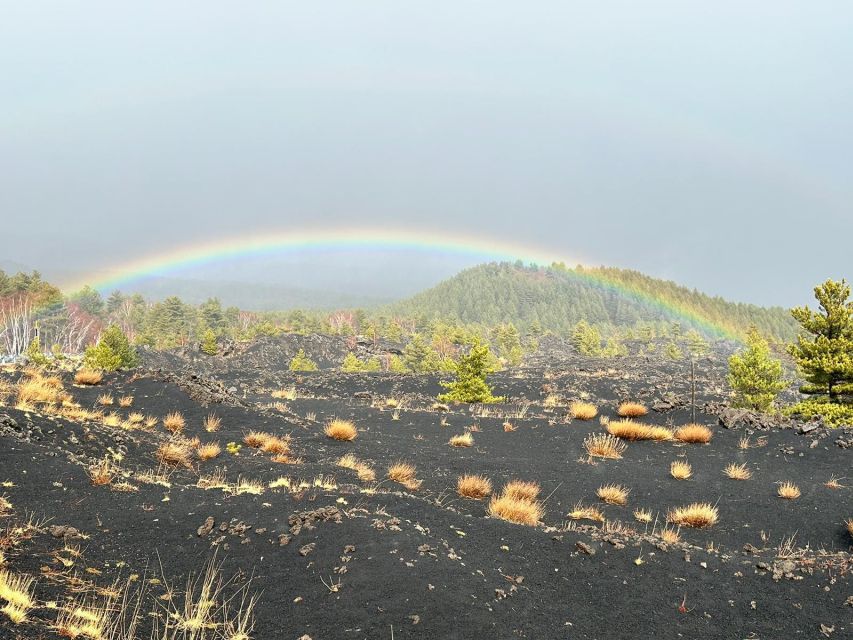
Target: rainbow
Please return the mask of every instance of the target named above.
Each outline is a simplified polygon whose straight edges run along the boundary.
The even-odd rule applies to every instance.
[[[102,270],[90,272],[83,277],[62,284],[63,291],[74,292],[88,285],[104,293],[119,289],[126,290],[136,282],[153,277],[172,275],[183,270],[232,259],[280,254],[290,252],[352,250],[406,250],[416,252],[436,252],[493,261],[521,261],[537,265],[560,263],[567,265],[582,265],[586,262],[578,256],[569,258],[541,249],[503,242],[479,236],[439,234],[430,231],[373,229],[306,230],[281,233],[266,233],[199,243],[145,256]],[[717,337],[739,340],[740,332],[724,323],[714,321],[677,302],[658,298],[641,289],[609,276],[605,270],[581,267],[566,270],[571,275],[620,296],[636,300],[668,317],[682,320]]]

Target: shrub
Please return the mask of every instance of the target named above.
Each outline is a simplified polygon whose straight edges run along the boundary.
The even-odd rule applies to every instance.
[[[695,528],[703,528],[712,526],[718,522],[719,513],[717,508],[708,503],[700,503],[696,502],[686,506],[677,508],[670,511],[667,516],[667,520],[671,523],[681,526],[685,526]]]
[[[853,425],[853,405],[830,402],[828,398],[810,398],[785,409],[781,411],[786,415],[799,417],[808,420],[821,419],[827,425],[833,427]]]
[[[786,384],[783,378],[783,369],[781,361],[770,356],[769,344],[753,326],[747,334],[747,348],[731,356],[728,361],[729,367],[728,382],[735,394],[734,405],[761,411],[770,409],[779,393],[785,388]]]
[[[489,479],[483,476],[467,474],[459,477],[457,483],[457,491],[460,496],[473,499],[483,499],[492,493],[492,485]]]
[[[200,347],[201,351],[206,354],[212,356],[218,354],[218,344],[216,334],[211,328],[207,328],[202,335]]]
[[[364,361],[357,358],[353,352],[349,352],[342,362],[341,369],[344,372],[348,372],[352,373],[359,372],[377,372],[381,370],[381,365],[378,359],[374,358]]]
[[[340,441],[352,441],[357,437],[358,433],[356,426],[350,421],[338,419],[334,419],[325,426],[324,431],[325,435],[332,439]]]
[[[86,349],[84,357],[84,363],[91,368],[113,371],[122,368],[130,368],[138,365],[138,356],[135,349],[131,345],[126,335],[115,325],[110,325],[102,334],[97,344]]]
[[[707,426],[696,424],[689,424],[678,428],[674,433],[675,440],[687,443],[698,443],[707,444],[712,438],[712,432]]]
[[[41,367],[47,366],[49,363],[49,359],[42,351],[40,343],[40,339],[37,335],[29,344],[24,353],[29,363]]]
[[[503,402],[503,398],[494,396],[486,380],[489,370],[488,361],[491,353],[486,345],[475,344],[469,353],[460,357],[456,367],[456,380],[441,385],[448,389],[446,394],[439,395],[438,400],[442,402],[485,403]]]
[[[307,357],[303,349],[299,349],[298,353],[294,356],[289,365],[289,369],[292,371],[300,371],[305,372],[318,371],[318,365]]]

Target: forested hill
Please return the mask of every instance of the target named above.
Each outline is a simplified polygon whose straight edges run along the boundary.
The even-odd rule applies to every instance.
[[[602,267],[567,268],[561,264],[548,267],[525,266],[518,263],[490,263],[468,269],[432,288],[394,305],[393,312],[408,316],[449,319],[465,323],[497,324],[503,322],[512,322],[521,327],[537,325],[546,330],[565,332],[581,320],[603,326],[630,327],[638,323],[680,321],[701,331],[705,329],[700,322],[691,322],[685,318],[694,314],[710,322],[740,333],[754,323],[762,333],[777,339],[789,340],[796,334],[796,325],[788,310],[779,307],[766,308],[748,304],[734,303],[633,271]],[[688,314],[671,311],[675,308]]]

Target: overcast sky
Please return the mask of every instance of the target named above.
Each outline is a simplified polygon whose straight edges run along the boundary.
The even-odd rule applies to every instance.
[[[630,267],[737,300],[786,305],[807,302],[812,285],[828,277],[853,277],[853,3],[848,1],[624,2],[383,1],[263,2],[40,2],[0,1],[0,205],[3,243],[0,258],[43,269],[83,271],[184,244],[255,231],[362,225],[481,234],[600,264]]]

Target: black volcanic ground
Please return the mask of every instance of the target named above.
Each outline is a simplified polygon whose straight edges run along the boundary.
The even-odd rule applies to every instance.
[[[505,405],[435,407],[440,376],[288,372],[286,364],[297,345],[326,365],[341,361],[343,340],[286,337],[209,359],[198,354],[147,355],[147,369],[109,375],[96,387],[75,386],[71,373],[61,374],[63,388],[84,408],[96,409],[98,395],[134,396],[130,408],[110,407],[125,420],[133,411],[160,418],[177,410],[187,419],[183,436],[224,446],[218,458],[167,471],[168,483],[152,484],[142,473],[159,468],[155,451],[170,435],[162,426],[129,428],[17,410],[11,396],[0,409],[0,493],[9,505],[0,515],[2,570],[36,576],[35,605],[27,622],[15,625],[0,613],[0,638],[60,638],[51,626],[69,599],[87,593],[95,600],[117,579],[147,586],[139,638],[147,638],[153,615],[168,623],[168,602],[178,603],[189,576],[214,557],[233,592],[243,587],[256,595],[254,639],[418,638],[841,638],[853,636],[852,540],[844,524],[853,514],[850,430],[803,429],[792,422],[755,430],[774,421],[727,414],[731,429],[721,426],[718,414],[724,409],[724,360],[718,355],[699,364],[697,421],[713,428],[709,445],[631,441],[622,459],[590,462],[582,447],[586,435],[605,430],[598,420],[583,422],[568,418],[567,402],[583,397],[612,419],[621,400],[638,400],[653,408],[643,422],[674,427],[691,421],[688,364],[654,359],[589,360],[554,347],[531,358],[527,366],[492,376],[496,392],[512,399]],[[455,491],[457,477],[465,472],[486,475],[497,489],[513,478],[539,482],[545,511],[541,525],[531,528],[486,516],[488,502],[460,498]],[[658,536],[669,509],[699,501],[717,505],[720,523],[708,529],[681,529],[679,543],[666,543]],[[224,450],[228,442],[240,443],[250,429],[291,437],[291,465],[244,445],[236,455]],[[239,479],[259,481],[265,489],[256,496],[197,486],[217,468],[232,486]],[[421,485],[413,492],[384,477],[388,465],[401,460],[415,464]],[[106,456],[119,461],[120,472],[109,485],[93,486],[86,468]],[[351,419],[360,431],[352,443],[329,440],[322,429],[331,418]],[[596,496],[597,487],[614,482],[631,488],[626,506],[605,505]],[[370,464],[378,476],[373,483],[335,464],[347,452]],[[567,518],[577,502],[600,506],[607,524]],[[692,478],[680,482],[669,475],[670,463],[687,459],[694,469]],[[747,463],[752,479],[733,481],[721,472],[728,463]],[[775,494],[782,481],[797,483],[801,498],[786,501]],[[449,437],[473,430],[473,447],[449,447]],[[651,510],[657,521],[644,525],[632,516],[637,507]],[[217,433],[206,432],[202,423],[211,412],[223,421]],[[200,638],[228,637],[226,628],[210,628]],[[296,388],[296,399],[274,398],[273,391]],[[16,384],[25,374],[9,368],[2,379]],[[279,478],[290,478],[290,486],[269,487]],[[825,485],[833,476],[841,479],[839,489]],[[39,526],[21,527],[30,518]]]

